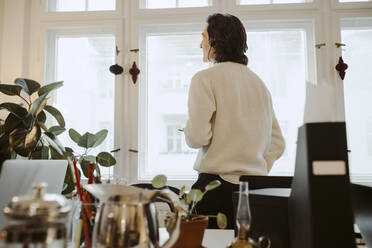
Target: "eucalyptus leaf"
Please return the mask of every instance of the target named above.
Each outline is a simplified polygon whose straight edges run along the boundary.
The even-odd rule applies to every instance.
[[[100,145],[105,139],[107,137],[108,131],[107,129],[104,129],[100,131],[95,134],[95,142],[93,146],[91,147],[96,147]]]
[[[93,147],[93,146],[95,142],[95,135],[88,132],[87,132],[82,136],[80,138],[78,144],[78,146],[86,148],[90,148]]]
[[[193,202],[197,203],[198,202],[203,198],[203,194],[201,190],[197,189],[191,189],[189,193],[186,196],[186,203],[189,204]]]
[[[65,158],[70,157],[74,157],[73,150],[69,147],[65,147],[65,151],[64,154]]]
[[[21,86],[24,91],[28,94],[31,95],[35,92],[39,90],[40,86],[41,85],[37,82],[33,80],[29,79],[22,78],[18,78],[15,80],[15,84]]]
[[[17,104],[8,102],[6,103],[4,103],[0,104],[0,111],[1,109],[5,109],[7,110],[11,113],[15,115],[17,117],[21,119],[27,115],[27,110],[21,106]]]
[[[227,227],[227,223],[228,223],[226,215],[222,213],[218,213],[217,216],[217,224],[220,229],[225,229]]]
[[[19,154],[22,156],[28,157],[30,154],[35,148],[40,138],[41,134],[41,132],[40,127],[36,126],[35,126],[30,130],[28,130],[24,128],[18,128],[12,131],[9,136],[9,143],[12,148]]]
[[[4,125],[5,129],[5,132],[8,133],[12,132],[15,128],[22,126],[22,120],[17,117],[12,113],[10,113],[7,117],[7,118]]]
[[[70,127],[68,134],[69,132],[69,137],[77,144],[78,144],[81,137],[81,135],[75,130],[71,128]]]
[[[43,95],[39,97],[32,103],[31,108],[29,112],[30,115],[36,116],[43,110],[46,105],[47,101],[46,94]]]
[[[57,136],[60,134],[61,134],[65,131],[67,130],[63,127],[57,126],[53,126],[49,128],[48,131],[51,132]]]
[[[21,92],[22,89],[23,88],[17,85],[1,84],[0,85],[0,92],[4,93],[4,94],[12,96],[16,95],[19,96]]]
[[[110,153],[106,152],[100,152],[97,156],[97,161],[101,166],[108,167],[116,164],[116,160],[115,159]]]
[[[71,168],[67,168],[65,176],[64,182],[67,186],[67,187],[63,189],[62,194],[68,194],[72,192],[74,190],[75,186],[74,180],[73,177],[74,177],[71,170],[69,169]]]
[[[45,94],[47,95],[50,91],[54,90],[62,86],[63,85],[63,81],[58,81],[60,82],[56,82],[48,84],[45,85],[38,90],[38,95],[41,96]]]
[[[47,105],[43,108],[52,115],[57,121],[59,125],[60,126],[64,128],[65,126],[65,121],[60,111],[54,107],[50,105]]]
[[[90,162],[86,160],[83,159],[80,163],[80,166],[82,170],[84,176],[88,178],[89,176],[89,166]]]
[[[83,159],[88,161],[92,163],[95,163],[96,161],[96,157],[92,155],[86,155],[82,157],[84,158]]]
[[[214,189],[220,186],[221,184],[222,183],[218,180],[215,180],[211,182],[205,187],[205,191],[209,191]]]
[[[158,175],[154,177],[152,181],[152,186],[155,188],[162,188],[166,186],[167,182],[167,177],[164,175]]]

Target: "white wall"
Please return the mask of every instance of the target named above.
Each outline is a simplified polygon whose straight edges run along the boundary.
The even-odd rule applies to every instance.
[[[28,32],[29,27],[29,0],[1,0],[3,3],[3,26],[2,35],[0,65],[1,70],[0,79],[2,83],[12,83],[16,77],[24,76],[26,63],[24,63],[28,53],[25,49],[28,46],[25,46],[25,38]]]
[[[24,38],[28,36],[30,21],[29,15],[30,11],[30,0],[0,0],[0,83],[10,84],[13,83],[15,78],[20,77],[26,77],[28,66],[27,67],[28,53],[28,44]],[[0,103],[7,102],[20,102],[19,98],[14,96],[10,96],[0,93]],[[6,115],[6,111],[0,111],[0,118],[5,119]]]
[[[1,62],[2,55],[2,47],[3,31],[3,20],[4,12],[3,14],[4,6],[4,0],[0,0],[0,60]],[[1,71],[2,73],[1,63],[0,64],[0,81],[1,79],[1,75],[2,75]]]

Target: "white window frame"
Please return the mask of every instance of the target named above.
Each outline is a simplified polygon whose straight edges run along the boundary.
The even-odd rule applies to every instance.
[[[43,82],[45,58],[45,33],[47,29],[98,26],[114,26],[116,41],[121,52],[115,61],[125,67],[125,75],[115,77],[115,146],[120,146],[121,150],[117,155],[118,164],[115,168],[115,174],[119,177],[123,177],[130,183],[137,183],[139,154],[133,151],[138,150],[139,112],[139,98],[141,85],[144,79],[143,67],[139,66],[142,71],[136,84],[133,84],[127,71],[134,61],[139,62],[138,54],[128,51],[139,47],[139,25],[154,24],[166,24],[173,23],[177,24],[200,23],[205,24],[207,15],[218,12],[235,14],[243,21],[286,20],[290,21],[299,20],[312,20],[314,24],[314,36],[315,44],[326,43],[322,48],[315,49],[316,59],[316,84],[328,84],[334,88],[334,93],[331,97],[334,101],[336,116],[334,121],[345,121],[345,116],[343,90],[342,82],[334,69],[341,51],[334,46],[334,42],[340,42],[340,19],[350,17],[372,17],[372,2],[348,3],[340,3],[336,0],[315,0],[309,3],[255,5],[237,5],[235,0],[213,0],[212,6],[204,7],[168,9],[139,9],[139,0],[116,0],[116,11],[59,12],[46,12],[45,0],[32,1],[29,28],[25,35],[31,39],[25,39],[25,46],[29,47],[26,57],[29,63],[26,70],[31,78]],[[372,181],[372,175],[352,175],[352,179],[361,182]],[[168,182],[174,186],[190,185],[193,181],[181,181],[177,180]]]

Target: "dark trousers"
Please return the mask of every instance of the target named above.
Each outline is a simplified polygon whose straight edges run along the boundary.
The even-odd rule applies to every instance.
[[[199,189],[204,192],[205,186],[209,183],[214,180],[218,180],[222,183],[220,186],[206,193],[203,198],[196,206],[196,213],[203,215],[217,215],[218,212],[225,214],[227,217],[227,229],[234,229],[235,224],[235,220],[233,204],[232,197],[234,191],[239,191],[239,185],[230,183],[224,180],[218,175],[204,173],[200,173],[197,181],[193,184],[192,189]],[[218,229],[216,218],[209,218],[209,223],[208,228],[213,229]]]

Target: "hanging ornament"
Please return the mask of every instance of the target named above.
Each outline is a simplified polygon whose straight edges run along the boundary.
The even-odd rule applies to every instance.
[[[129,71],[130,75],[131,73],[133,83],[136,84],[137,79],[138,77],[138,73],[139,75],[140,71],[136,64],[136,62],[133,62],[133,64],[130,70]]]
[[[120,75],[124,71],[123,67],[117,64],[113,65],[112,64],[109,68],[110,72],[116,75]],[[120,52],[120,49],[119,51],[118,46],[116,46],[116,56],[118,56]]]
[[[345,71],[347,70],[348,66],[343,60],[341,56],[339,59],[339,61],[335,68],[338,72],[342,80],[344,80],[346,72]]]

